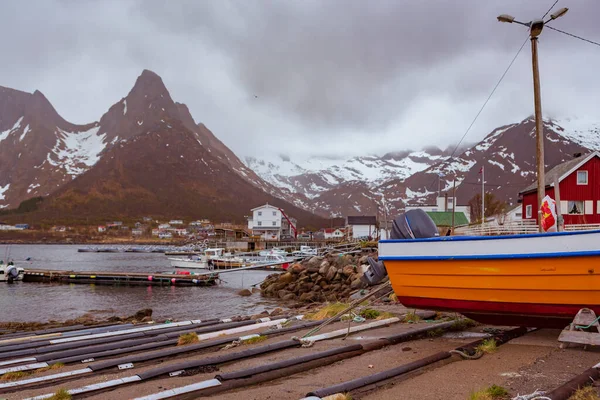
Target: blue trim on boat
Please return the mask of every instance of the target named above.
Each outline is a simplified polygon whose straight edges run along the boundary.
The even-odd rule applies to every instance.
[[[421,256],[380,256],[378,259],[382,261],[398,261],[421,260],[473,260],[496,259],[517,259],[540,258],[576,257],[591,256],[600,256],[600,250],[596,251],[586,251],[564,252],[536,253],[512,254],[493,254],[471,255],[461,255]]]
[[[394,239],[380,240],[379,243],[390,243],[429,242],[452,241],[476,241],[485,240],[508,239],[524,239],[538,237],[563,236],[580,235],[600,233],[600,230],[591,230],[587,231],[578,231],[556,232],[529,234],[500,235],[498,236],[447,236],[427,238],[417,239]]]

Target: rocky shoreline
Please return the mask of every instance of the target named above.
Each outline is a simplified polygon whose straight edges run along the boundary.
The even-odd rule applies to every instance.
[[[320,257],[316,256],[290,266],[286,272],[282,274],[278,273],[269,275],[260,285],[262,297],[277,298],[287,301],[297,301],[305,303],[342,301],[349,298],[353,292],[365,288],[366,284],[361,279],[368,267],[367,257],[377,258],[377,253],[364,251],[358,254],[332,255]]]

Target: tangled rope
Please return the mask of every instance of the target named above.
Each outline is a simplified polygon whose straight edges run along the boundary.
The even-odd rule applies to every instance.
[[[481,358],[484,354],[483,352],[479,351],[477,351],[474,355],[470,355],[465,352],[458,350],[450,350],[449,353],[453,354],[457,354],[463,358],[464,359],[475,360]]]
[[[305,339],[297,337],[298,336],[293,336],[291,339],[300,343],[302,348],[308,348],[313,346],[315,342],[315,341]]]
[[[220,349],[223,350],[227,350],[236,347],[240,346],[242,342],[241,340],[236,340],[229,344]]]
[[[532,393],[527,395],[522,395],[516,394],[518,395],[510,400],[552,400],[548,397],[544,396],[545,392],[543,391],[536,390]]]

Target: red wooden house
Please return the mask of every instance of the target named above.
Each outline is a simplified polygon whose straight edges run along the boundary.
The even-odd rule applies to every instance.
[[[560,210],[563,215],[565,225],[574,224],[591,224],[600,223],[600,153],[593,152],[558,165],[545,174],[545,193],[554,199],[554,182],[558,177],[560,192]],[[537,181],[519,193],[522,200],[522,211],[523,219],[537,220],[538,216],[537,193]]]

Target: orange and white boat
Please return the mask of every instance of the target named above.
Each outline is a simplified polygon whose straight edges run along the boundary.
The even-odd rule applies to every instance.
[[[464,237],[456,236],[415,239],[383,240],[379,242],[379,259],[383,263],[400,302],[407,307],[459,312],[468,317],[483,323],[502,325],[553,327],[565,328],[581,308],[588,307],[600,315],[600,231],[584,231],[481,237]]]

